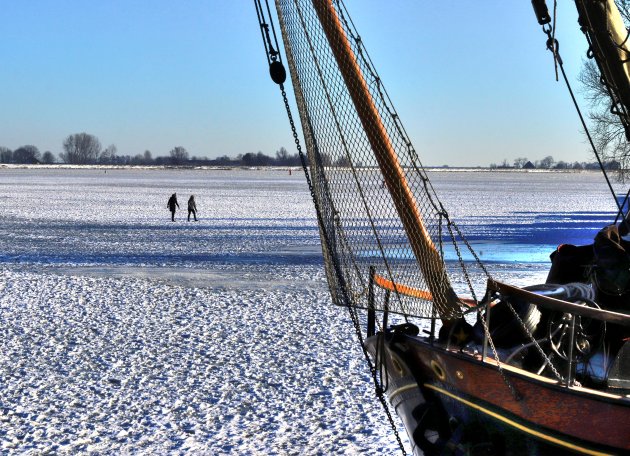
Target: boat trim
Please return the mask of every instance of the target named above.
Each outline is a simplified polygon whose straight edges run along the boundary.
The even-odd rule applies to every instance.
[[[475,365],[485,365],[499,368],[508,372],[518,378],[531,382],[540,382],[556,388],[569,390],[573,393],[595,397],[610,403],[616,403],[630,399],[630,394],[621,394],[603,391],[575,384],[571,386],[563,385],[560,381],[547,377],[533,373],[522,368],[500,362],[493,358],[487,357],[482,360],[480,356],[474,357],[471,355],[453,350],[446,350],[446,354],[460,360],[469,361]],[[428,342],[421,340],[419,345],[428,348],[434,356],[440,351],[428,343]]]
[[[411,383],[413,384],[408,384],[400,387],[396,389],[389,394],[389,399],[390,403],[391,403],[394,397],[405,392],[411,390],[419,388],[417,387],[419,386],[415,383]]]
[[[510,426],[540,439],[572,450],[581,452],[585,454],[596,456],[614,456],[614,453],[606,453],[583,447],[544,433],[523,425],[507,417],[475,403],[454,394],[444,389],[432,384],[424,383],[424,386],[459,402],[471,408],[481,412]]]
[[[482,360],[482,364],[486,364],[498,367],[511,373],[536,381],[569,389],[573,391],[616,401],[626,398],[630,398],[630,395],[615,394],[586,387],[575,384],[571,386],[563,386],[561,382],[547,377],[530,372],[524,369],[501,362],[502,363],[497,362],[494,358],[487,357]]]

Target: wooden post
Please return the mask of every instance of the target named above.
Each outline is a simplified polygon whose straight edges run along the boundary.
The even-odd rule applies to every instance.
[[[381,119],[342,26],[332,4],[332,0],[313,0],[313,5],[326,36],[354,105],[386,183],[387,187],[411,245],[412,250],[437,306],[460,306],[459,301],[449,282],[442,260],[424,224],[413,195]]]

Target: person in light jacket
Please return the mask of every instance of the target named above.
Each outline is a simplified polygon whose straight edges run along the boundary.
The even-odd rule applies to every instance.
[[[177,201],[176,193],[173,193],[171,197],[169,199],[167,203],[167,207],[171,212],[172,218],[173,223],[175,220],[174,215],[175,217],[176,208],[179,208],[179,205]]]
[[[191,195],[188,201],[188,221],[190,221],[191,212],[192,213],[194,217],[194,221],[197,221],[196,214],[196,210],[197,210],[195,201],[194,196],[195,195]]]

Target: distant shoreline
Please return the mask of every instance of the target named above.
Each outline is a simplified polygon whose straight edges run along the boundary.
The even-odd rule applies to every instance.
[[[288,171],[286,170],[299,171],[303,169],[299,166],[260,166],[256,167],[244,166],[184,166],[162,165],[104,165],[100,164],[88,165],[58,164],[0,164],[0,169],[4,170],[19,169],[35,169],[66,170],[70,169],[83,170],[179,170],[184,171],[207,170],[229,171],[233,170],[272,171]],[[500,173],[581,173],[602,172],[598,169],[533,169],[511,168],[469,167],[448,167],[440,166],[432,167],[428,166],[424,168],[427,172],[477,172]]]

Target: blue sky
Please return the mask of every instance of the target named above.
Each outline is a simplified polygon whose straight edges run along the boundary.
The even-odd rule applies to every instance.
[[[84,131],[96,135],[104,146],[115,143],[119,154],[135,155],[149,149],[154,156],[165,155],[175,146],[184,146],[192,156],[218,156],[261,151],[271,156],[282,146],[295,153],[280,95],[268,76],[253,0],[181,0],[113,0],[94,2],[71,0],[0,0],[2,15],[0,89],[0,145],[13,149],[28,143],[57,154],[66,135]],[[537,23],[529,1],[472,0],[412,1],[346,0],[346,4],[424,165],[486,165],[525,156],[533,161],[551,154],[556,160],[577,161],[592,160],[566,89],[555,80],[551,55],[545,48],[545,37]],[[567,71],[574,82],[579,73],[586,50],[585,40],[576,24],[577,18],[572,2],[560,2],[558,14],[558,36]]]

